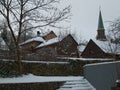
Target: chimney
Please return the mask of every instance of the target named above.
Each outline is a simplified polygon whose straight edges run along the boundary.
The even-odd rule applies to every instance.
[[[40,31],[37,31],[37,37],[40,37]]]

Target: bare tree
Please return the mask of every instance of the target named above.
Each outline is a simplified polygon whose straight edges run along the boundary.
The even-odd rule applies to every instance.
[[[58,27],[57,24],[58,23],[62,22],[63,20],[67,20],[70,14],[70,6],[66,7],[62,9],[60,9],[58,8],[59,2],[61,0],[0,0],[0,12],[2,16],[3,16],[7,23],[7,26],[11,33],[15,46],[16,60],[18,60],[18,65],[20,74],[22,74],[22,63],[20,57],[20,53],[19,42],[21,38],[21,34],[26,31],[32,30],[38,29],[36,28],[42,29],[47,26],[54,27]]]
[[[110,21],[109,33],[108,34],[110,35],[107,36],[109,43],[108,45],[111,52],[112,53],[116,54],[116,56],[119,52],[120,48],[120,18],[119,18],[115,20],[111,22]]]
[[[112,22],[111,21],[109,33],[111,35],[111,39],[115,42],[113,43],[119,43],[120,45],[120,18],[118,18],[118,19]]]

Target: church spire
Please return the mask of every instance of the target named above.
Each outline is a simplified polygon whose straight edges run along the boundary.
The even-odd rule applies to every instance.
[[[99,14],[98,27],[97,31],[97,35],[96,39],[99,40],[103,41],[106,40],[105,31],[103,22],[101,10],[100,9]]]
[[[98,29],[104,30],[103,20],[102,17],[101,11],[100,9],[99,16],[98,25]]]

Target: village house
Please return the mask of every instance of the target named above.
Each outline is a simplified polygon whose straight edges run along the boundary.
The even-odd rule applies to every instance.
[[[24,42],[20,44],[22,53],[33,53],[35,48],[42,43],[50,39],[57,37],[55,33],[52,31],[46,34],[42,35],[41,34],[38,30],[37,33],[37,37],[35,37],[31,39],[29,39]]]
[[[98,43],[99,43],[99,40],[98,43],[94,42],[94,40],[90,39],[90,40],[85,48],[83,51],[81,55],[83,58],[110,58],[112,56],[106,52],[105,50],[104,51],[102,46],[105,46],[103,45],[103,42],[101,42],[102,44],[101,45],[102,45],[100,48]],[[107,51],[107,48],[106,48]],[[108,47],[108,46],[107,46]]]
[[[34,38],[28,40],[20,44],[21,48],[21,51],[23,51],[23,53],[29,54],[33,54],[34,52],[35,57],[36,57],[43,60],[44,59],[52,59],[56,57],[77,57],[78,55],[78,48],[77,50],[78,44],[71,34],[69,34],[66,36],[65,36],[62,38],[57,37],[57,36],[52,30],[51,32],[47,34],[44,37],[43,35],[41,36],[39,32],[37,32],[38,36]]]
[[[62,40],[57,37],[49,40],[48,41],[41,44],[34,50],[37,52],[41,52],[41,53],[45,52],[46,53],[50,53],[46,55],[50,55],[49,54],[54,56],[57,55],[57,57],[77,57],[78,52],[77,48],[78,44],[72,36],[73,35],[68,34],[70,35],[68,35],[62,39]],[[50,51],[45,51],[48,50]],[[51,50],[51,54],[50,52]],[[53,52],[55,53],[52,53]]]

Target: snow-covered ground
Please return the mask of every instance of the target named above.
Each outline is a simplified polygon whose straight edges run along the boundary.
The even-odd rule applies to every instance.
[[[106,61],[115,60],[112,58],[76,58],[66,57],[62,57],[64,58],[60,58],[64,60],[65,59],[73,60],[76,61],[74,60],[87,61]]]
[[[32,74],[28,74],[30,75],[24,75],[20,77],[15,77],[17,78],[13,77],[15,78],[0,78],[0,84],[8,84],[9,82],[9,84],[13,83],[11,84],[16,83],[40,83],[45,82],[43,83],[48,82],[60,82],[62,81],[67,83],[63,83],[65,84],[58,89],[59,90],[82,90],[80,89],[85,90],[89,90],[87,89],[92,90],[96,90],[84,77],[80,76],[36,76]]]
[[[23,60],[23,62],[28,63],[37,63],[46,64],[44,63],[49,64],[69,64],[69,62],[65,62],[55,61],[57,62],[53,61],[31,61]]]
[[[80,80],[84,78],[81,76],[36,76],[32,74],[27,74],[29,75],[24,75],[20,77],[8,78],[0,78],[0,84],[14,83],[30,83],[43,82],[56,82],[59,81],[57,82],[62,81],[67,81],[76,80]]]
[[[69,62],[65,62],[64,60],[64,62],[58,61],[32,61],[26,60],[22,60],[22,62],[27,63],[33,63],[46,64],[69,64]],[[13,61],[14,62],[16,60],[3,59],[0,61]]]

